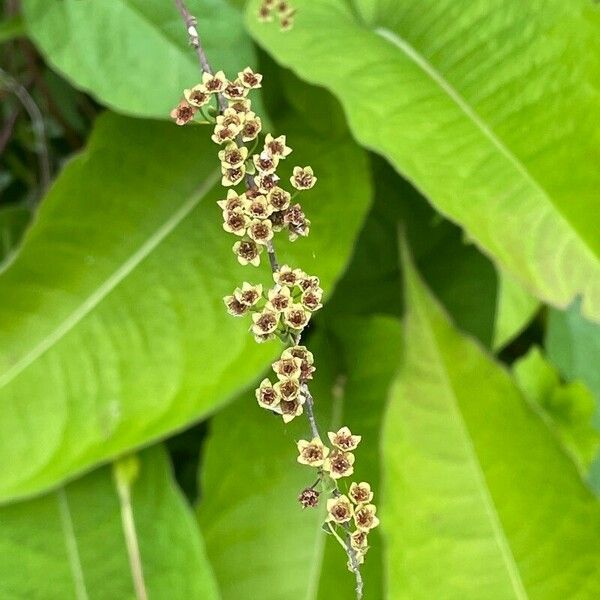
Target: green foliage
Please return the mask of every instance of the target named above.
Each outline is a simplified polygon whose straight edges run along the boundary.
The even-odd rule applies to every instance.
[[[135,597],[122,524],[122,510],[110,467],[104,467],[76,481],[38,498],[0,509],[0,549],[3,557],[0,567],[0,596],[7,600],[59,598],[63,600],[110,600]],[[138,477],[131,483],[132,511],[146,588],[150,598],[158,600],[210,600],[220,598],[192,513],[176,487],[165,452],[157,447],[140,454]]]
[[[0,265],[9,258],[13,250],[18,244],[31,217],[31,213],[27,208],[19,206],[8,206],[4,207],[0,207]]]
[[[490,1],[444,0],[391,2],[363,0],[354,12],[344,0],[297,0],[297,25],[284,36],[274,24],[258,23],[255,17],[257,2],[251,2],[246,23],[254,36],[275,58],[303,78],[332,90],[344,107],[352,130],[360,142],[380,153],[421,190],[439,211],[462,226],[468,236],[504,269],[540,299],[565,308],[578,294],[583,296],[583,313],[600,321],[600,213],[593,209],[597,200],[600,129],[596,117],[600,103],[594,84],[600,77],[600,13],[586,0],[576,0],[577,7],[553,0],[541,7],[512,0],[501,5]],[[549,80],[562,91],[554,94]]]
[[[387,468],[383,516],[388,547],[388,576],[389,598],[535,598],[596,597],[600,592],[600,571],[593,568],[600,555],[600,542],[595,532],[600,524],[600,506],[581,481],[574,466],[544,422],[530,410],[509,374],[490,358],[476,343],[460,334],[424,286],[404,248],[405,285],[407,297],[407,314],[405,324],[405,352],[402,369],[390,400],[383,443],[383,455]]]

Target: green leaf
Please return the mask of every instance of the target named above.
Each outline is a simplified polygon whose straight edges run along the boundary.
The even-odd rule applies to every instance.
[[[0,276],[0,460],[4,466],[0,475],[0,500],[31,494],[135,446],[157,439],[206,415],[252,381],[276,351],[275,344],[256,345],[248,330],[248,320],[228,317],[221,299],[243,281],[273,282],[266,263],[259,269],[238,266],[231,249],[234,240],[221,229],[222,215],[214,200],[223,196],[215,147],[208,139],[208,130],[126,119],[108,114],[98,121],[87,151],[66,167],[46,198],[16,260]],[[330,289],[345,263],[369,203],[370,191],[365,156],[349,137],[316,137],[305,132],[301,120],[280,122],[294,150],[294,164],[312,164],[320,179],[316,189],[306,193],[304,206],[313,224],[311,237],[291,244],[283,239],[279,257],[320,276],[325,288]]]
[[[287,426],[257,407],[251,391],[216,415],[211,424],[211,435],[207,441],[202,472],[202,498],[199,508],[199,517],[208,552],[225,600],[297,598],[353,598],[354,578],[346,569],[346,558],[336,541],[322,531],[323,497],[319,511],[301,510],[296,499],[299,492],[315,480],[314,472],[296,463],[296,440],[310,436],[305,418],[297,419]],[[355,480],[368,480],[379,495],[379,432],[387,389],[396,366],[395,361],[401,343],[398,320],[385,317],[347,319],[334,325],[336,336],[320,334],[310,337],[309,346],[315,353],[316,375],[311,389],[315,398],[321,434],[343,423],[364,436],[357,452]],[[380,537],[375,531],[371,536],[372,546],[363,569],[365,580],[365,597],[382,598],[381,577],[382,550]]]
[[[548,303],[565,308],[577,295],[583,296],[583,313],[600,322],[600,212],[596,208],[600,174],[596,166],[600,161],[600,130],[597,117],[600,105],[595,83],[600,79],[600,11],[588,0],[548,0],[542,9],[535,3],[456,0],[363,0],[354,11],[345,0],[297,0],[295,26],[290,32],[280,32],[276,23],[264,24],[255,19],[258,0],[250,3],[246,20],[253,35],[277,60],[308,81],[327,87],[341,101],[357,140],[387,158],[406,177],[416,185],[441,213],[462,226],[470,239],[531,293]]]
[[[600,506],[581,480],[570,458],[565,454],[548,426],[530,409],[507,372],[475,342],[459,333],[422,283],[405,251],[404,265],[407,302],[405,354],[400,375],[390,401],[383,438],[385,477],[381,521],[388,547],[387,582],[389,598],[502,599],[535,599],[596,598],[600,593],[600,571],[596,568],[600,555]]]
[[[197,57],[188,42],[184,24],[173,2],[160,0],[120,0],[116,1],[66,0],[51,3],[44,0],[23,0],[23,10],[29,35],[52,66],[77,87],[91,94],[101,102],[121,113],[145,117],[168,118],[170,110],[178,103],[184,89],[196,84],[201,79]],[[190,11],[198,17],[198,26],[207,55],[215,70],[223,70],[231,77],[246,66],[256,66],[256,58],[252,43],[244,31],[241,15],[224,0],[187,0]]]
[[[0,45],[19,37],[26,35],[26,32],[22,18],[20,15],[15,15],[0,22]]]
[[[124,507],[120,501],[110,467],[104,467],[56,491],[36,499],[0,508],[0,549],[3,558],[0,564],[0,596],[7,600],[30,598],[59,598],[63,600],[107,600],[135,598],[122,519]],[[192,514],[173,479],[166,455],[159,447],[142,452],[139,458],[139,476],[131,487],[132,515],[145,585],[149,598],[156,600],[206,600],[219,598],[214,578],[204,552],[203,544]]]
[[[583,478],[587,478],[587,473],[600,444],[600,434],[592,427],[592,419],[596,405],[594,398],[588,389],[580,382],[562,385],[557,372],[545,359],[538,347],[534,347],[513,365],[515,380],[524,396],[555,431],[578,468]]]
[[[8,206],[4,207],[0,207],[0,265],[9,258],[14,253],[23,234],[31,218],[31,213],[27,208],[20,206]]]

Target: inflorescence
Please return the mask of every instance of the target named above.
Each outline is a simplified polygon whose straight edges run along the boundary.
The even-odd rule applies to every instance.
[[[346,427],[328,433],[329,447],[320,438],[312,410],[313,399],[307,387],[315,371],[313,354],[299,341],[314,312],[321,308],[323,292],[318,278],[299,269],[277,263],[273,242],[275,234],[286,231],[289,241],[308,236],[311,223],[295,198],[301,192],[312,188],[318,180],[310,166],[295,166],[289,181],[292,191],[285,189],[276,169],[292,152],[284,134],[275,137],[268,133],[259,145],[263,121],[253,112],[249,92],[261,87],[262,75],[247,67],[230,81],[221,70],[215,73],[204,72],[200,83],[183,92],[184,97],[170,115],[179,126],[203,117],[201,122],[213,125],[212,140],[219,146],[218,157],[221,165],[222,185],[228,193],[217,203],[223,214],[223,229],[237,238],[232,249],[240,264],[259,267],[262,253],[266,248],[273,275],[273,285],[268,289],[246,282],[224,298],[226,309],[234,317],[251,316],[251,331],[259,344],[278,337],[286,347],[273,366],[274,378],[264,378],[255,392],[259,406],[281,416],[286,424],[307,410],[313,439],[297,441],[298,462],[317,470],[317,481],[300,493],[298,500],[303,508],[318,506],[320,494],[328,490],[327,515],[324,527],[340,541],[349,556],[348,568],[357,574],[368,548],[368,532],[379,524],[370,486],[367,482],[352,482],[344,494],[339,483],[354,474],[354,453],[361,439]],[[266,1],[262,5],[267,18],[274,10],[282,16],[282,21],[293,18],[286,4]],[[243,184],[245,190],[235,190]]]
[[[277,18],[279,19],[280,26],[282,31],[286,31],[292,28],[296,11],[284,0],[263,0],[258,11],[258,19],[262,22],[270,22]]]

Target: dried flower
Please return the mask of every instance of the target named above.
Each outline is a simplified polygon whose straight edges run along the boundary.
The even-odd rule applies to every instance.
[[[248,306],[241,303],[234,295],[224,296],[223,300],[228,311],[230,315],[237,317],[243,316],[248,310]]]
[[[237,100],[242,99],[248,94],[249,90],[247,87],[246,88],[238,78],[236,80],[228,82],[223,92],[223,96],[229,100]]]
[[[280,407],[283,420],[286,423],[288,423],[294,419],[294,418],[303,414],[303,408],[302,403],[297,399],[287,401],[289,400],[282,400],[280,403]]]
[[[273,387],[269,379],[265,378],[256,390],[255,394],[259,405],[264,408],[272,410],[276,408],[279,405],[281,398],[277,391]]]
[[[275,138],[269,133],[265,136],[264,149],[270,153],[274,157],[282,158],[286,158],[292,151],[292,149],[286,145],[286,136],[282,135]]]
[[[260,118],[256,116],[254,112],[249,112],[245,114],[245,118],[242,130],[242,137],[243,141],[251,141],[257,138],[261,130],[262,126],[262,122]]]
[[[351,547],[355,550],[360,551],[363,555],[368,549],[368,532],[363,530],[355,530],[350,536]]]
[[[202,80],[202,84],[201,89],[209,93],[219,93],[223,91],[227,83],[227,80],[223,71],[219,71],[213,75],[209,73],[203,73]]]
[[[171,111],[170,115],[175,121],[176,125],[182,126],[193,120],[197,109],[189,104],[186,100],[183,100]]]
[[[273,210],[272,206],[268,202],[265,196],[259,195],[252,199],[247,199],[244,204],[244,210],[251,218],[260,219],[266,219],[272,214]]]
[[[271,309],[277,312],[283,312],[291,304],[292,300],[290,290],[289,288],[277,285],[268,292],[268,299],[267,306]]]
[[[297,203],[289,208],[286,212],[284,218],[284,222],[289,225],[289,224],[298,226],[304,224],[306,219],[303,211],[301,205]]]
[[[245,173],[245,167],[242,163],[242,165],[236,167],[230,168],[221,167],[222,177],[221,183],[223,187],[233,186],[239,184],[243,180]]]
[[[307,166],[303,168],[296,166],[293,170],[293,174],[290,180],[293,187],[299,190],[304,190],[312,188],[316,184],[317,179],[314,175],[311,167]]]
[[[327,513],[328,511],[327,521],[341,524],[349,522],[352,518],[353,514],[353,507],[348,497],[344,495],[341,495],[335,498],[328,499],[327,504]]]
[[[301,371],[302,360],[300,359],[292,357],[293,358],[281,358],[272,364],[273,369],[279,380],[294,379],[299,379]]]
[[[193,106],[197,107],[201,107],[210,102],[211,94],[205,91],[204,90],[201,84],[193,87],[193,88],[184,90],[184,96],[188,103]]]
[[[246,228],[250,225],[250,221],[246,215],[239,209],[233,209],[235,210],[228,211],[224,213],[224,218],[223,229],[228,232],[237,235],[242,236],[246,233]]]
[[[263,245],[258,245],[252,240],[243,240],[235,243],[233,247],[233,251],[236,255],[239,263],[242,265],[250,264],[254,266],[259,266],[260,262],[260,254],[262,251]]]
[[[307,488],[302,491],[298,497],[298,500],[303,508],[311,507],[312,509],[318,505],[319,495],[321,494],[312,488]]]
[[[286,191],[281,188],[276,186],[269,191],[266,198],[275,211],[280,211],[286,210],[290,204],[291,197],[290,193]]]
[[[261,174],[253,179],[255,184],[260,192],[265,194],[269,192],[275,188],[279,179],[277,175],[273,173],[267,174]]]
[[[261,299],[263,287],[261,284],[253,285],[247,282],[243,282],[241,290],[239,287],[234,291],[234,295],[239,302],[249,307],[253,306]]]
[[[259,73],[255,73],[250,67],[246,67],[243,71],[238,73],[238,77],[241,82],[241,84],[250,89],[256,89],[261,87],[261,83],[263,76]]]
[[[319,438],[315,437],[310,442],[305,440],[298,440],[297,445],[299,456],[296,458],[299,463],[314,467],[318,467],[322,466],[325,459],[329,453],[329,449],[325,447]]]
[[[278,165],[279,157],[272,157],[269,152],[264,151],[259,154],[255,154],[253,157],[253,162],[258,171],[262,174],[269,174],[274,173]]]
[[[274,386],[280,394],[283,400],[289,401],[298,399],[298,400],[302,405],[304,402],[304,398],[299,398],[300,392],[300,384],[298,380],[294,379],[287,378],[285,379],[280,379]]]
[[[298,282],[299,287],[304,291],[311,289],[322,291],[320,287],[320,279],[316,276],[311,276],[305,274]]]
[[[353,454],[344,452],[339,450],[334,450],[327,458],[324,464],[324,469],[329,472],[330,476],[335,479],[352,475],[355,458]]]
[[[311,379],[315,369],[312,365],[314,361],[312,353],[304,346],[294,346],[284,350],[281,356],[282,359],[293,358],[300,359],[301,363],[300,372],[300,380],[303,381]]]
[[[303,306],[307,309],[313,312],[319,309],[323,306],[321,302],[322,296],[322,291],[309,289],[302,293],[300,301]]]
[[[248,150],[245,146],[239,147],[233,142],[228,144],[224,149],[217,153],[223,167],[231,168],[240,167],[245,161],[248,155]]]
[[[344,426],[336,432],[328,432],[328,436],[332,445],[346,452],[356,449],[361,440],[361,436],[352,434],[349,428]]]
[[[248,224],[248,236],[258,244],[265,244],[273,238],[273,232],[271,222],[269,219],[262,220],[254,219]]]
[[[305,309],[301,304],[293,304],[284,311],[283,315],[284,323],[289,327],[296,330],[301,330],[306,326],[310,319],[311,313]]]
[[[376,505],[371,504],[357,506],[355,512],[354,519],[357,529],[364,531],[368,531],[378,526],[379,520],[376,515]]]
[[[265,308],[262,312],[256,313],[252,315],[253,322],[252,331],[257,335],[268,335],[273,333],[277,328],[279,321],[279,314]]]
[[[362,504],[370,502],[373,498],[373,493],[371,489],[370,484],[366,482],[361,482],[359,483],[353,482],[350,487],[349,492],[349,496],[355,504]]]

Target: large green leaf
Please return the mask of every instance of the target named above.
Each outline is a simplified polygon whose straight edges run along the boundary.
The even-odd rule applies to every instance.
[[[591,600],[600,594],[600,538],[600,505],[583,483],[575,467],[547,425],[530,408],[506,371],[472,340],[459,333],[425,287],[408,259],[404,260],[407,302],[405,353],[400,376],[390,401],[383,440],[385,472],[382,524],[388,545],[388,598],[496,599],[501,600],[534,598],[540,600],[574,598]]]
[[[599,95],[596,84],[600,79],[600,9],[588,0],[505,1],[481,0],[359,0],[354,11],[346,0],[296,0],[297,16],[293,30],[282,33],[275,24],[262,24],[256,18],[257,0],[250,3],[246,22],[257,40],[277,59],[303,78],[329,88],[342,102],[354,134],[362,143],[383,155],[424,193],[441,213],[460,224],[481,249],[531,292],[546,302],[563,307],[582,294],[584,314],[600,321],[600,213],[597,209],[600,153]]]
[[[332,538],[325,535],[320,527],[324,511],[301,510],[296,500],[299,491],[314,481],[314,474],[296,463],[295,440],[308,436],[308,425],[304,418],[296,420],[287,426],[258,408],[250,392],[218,414],[213,420],[202,470],[202,500],[199,507],[199,516],[209,555],[225,600],[259,598],[266,600],[284,599],[353,598],[354,578],[347,570],[343,552]],[[311,337],[310,346],[315,352],[317,370],[314,389],[321,432],[342,422],[364,435],[357,452],[356,479],[372,481],[375,493],[379,495],[379,433],[386,392],[395,368],[400,342],[399,322],[390,318],[350,318],[335,326],[336,337],[319,335]],[[382,598],[381,571],[382,551],[379,537],[375,531],[372,536],[372,546],[363,570],[366,597]],[[337,392],[333,395],[332,390],[337,383]]]
[[[133,600],[135,596],[122,519],[126,506],[120,499],[110,467],[105,467],[47,495],[0,509],[0,550],[3,558],[0,564],[0,596],[5,600]],[[173,480],[167,458],[162,450],[155,448],[142,453],[139,458],[139,472],[131,487],[131,513],[137,541],[146,591],[152,600],[206,600],[219,598],[217,588],[192,514]]]
[[[0,447],[0,500],[32,493],[131,447],[149,442],[206,414],[253,380],[276,350],[274,344],[255,345],[245,320],[230,319],[220,299],[243,280],[272,281],[268,267],[239,267],[231,250],[233,239],[222,231],[220,210],[213,202],[224,193],[215,183],[220,177],[214,147],[204,129],[145,122],[108,115],[99,120],[88,150],[65,169],[41,207],[16,260],[0,276]],[[314,225],[311,238],[281,245],[281,258],[319,275],[328,290],[345,262],[370,199],[365,156],[347,136],[316,138],[304,132],[302,123],[280,123],[294,149],[297,164],[312,164],[319,175],[319,185],[306,196],[305,207]]]
[[[76,86],[90,93],[103,103],[122,113],[148,117],[168,118],[170,110],[178,101],[183,89],[195,84],[200,78],[197,57],[189,45],[185,28],[172,0],[61,0],[55,3],[44,0],[22,0],[28,33],[49,62]],[[215,69],[223,69],[230,77],[249,64],[255,67],[256,59],[252,43],[245,33],[240,14],[224,0],[187,0],[190,10],[197,16],[205,50]]]
[[[7,260],[14,252],[31,218],[31,213],[27,208],[20,206],[7,206],[5,207],[0,207],[0,264]]]

